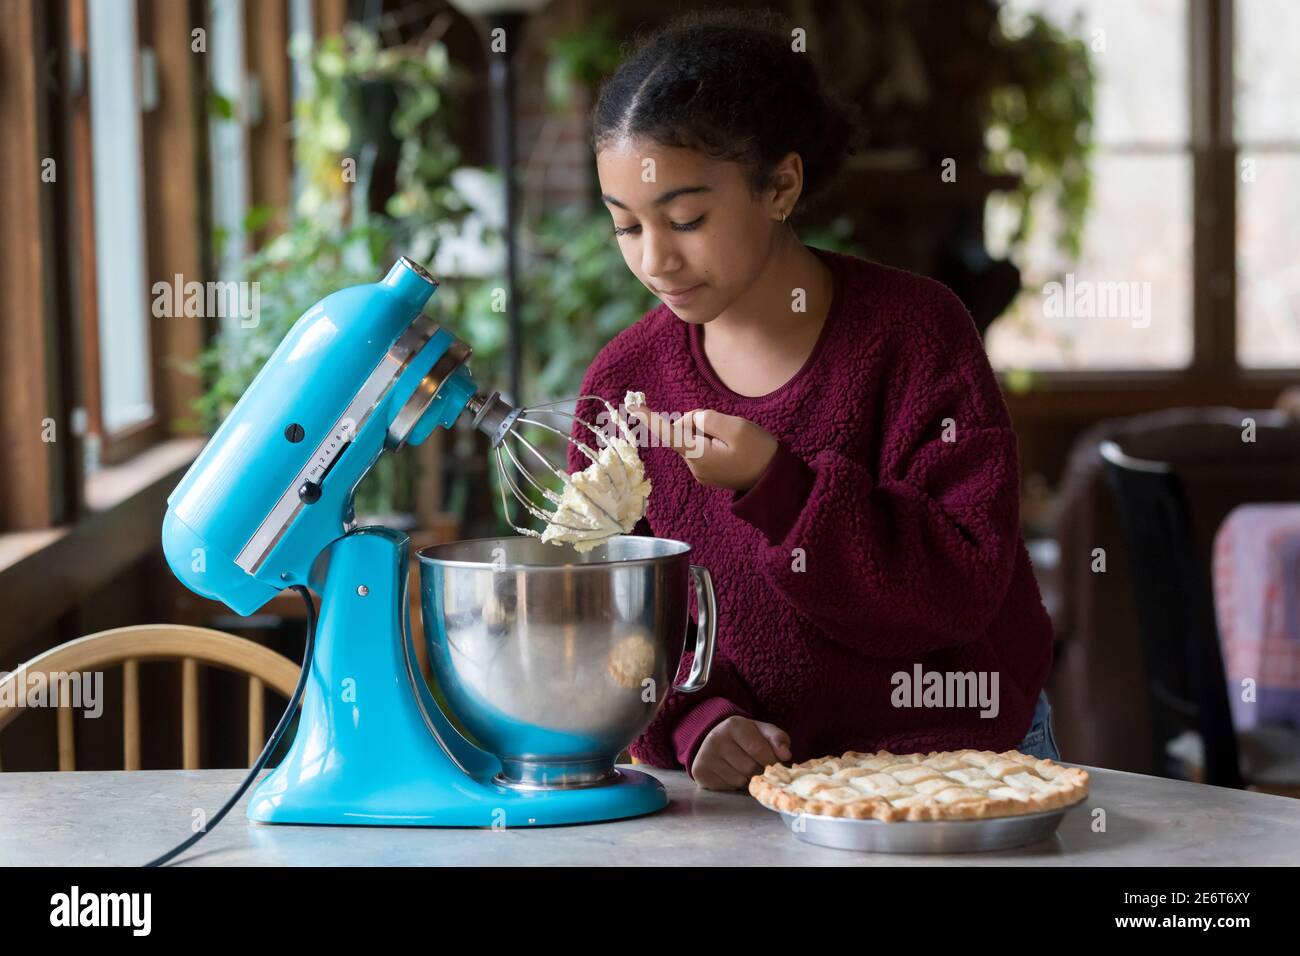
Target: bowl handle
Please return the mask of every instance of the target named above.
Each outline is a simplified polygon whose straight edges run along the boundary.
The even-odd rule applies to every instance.
[[[697,609],[696,632],[696,643],[691,671],[683,683],[673,685],[678,692],[692,693],[705,687],[710,675],[716,639],[717,615],[717,604],[711,575],[707,568],[697,565],[690,565],[690,571],[695,587]]]

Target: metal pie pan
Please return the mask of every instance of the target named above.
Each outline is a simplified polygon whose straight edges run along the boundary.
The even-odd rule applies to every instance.
[[[994,851],[1029,845],[1052,837],[1064,816],[1076,804],[1037,813],[969,820],[912,821],[887,822],[871,819],[864,820],[778,811],[793,835],[807,843],[842,849],[872,852],[914,854],[934,854]]]

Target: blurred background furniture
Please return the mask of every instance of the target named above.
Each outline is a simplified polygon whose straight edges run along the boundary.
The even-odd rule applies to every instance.
[[[1175,469],[1185,491],[1192,526],[1187,533],[1199,571],[1208,585],[1214,533],[1228,513],[1244,502],[1287,500],[1300,488],[1300,425],[1279,412],[1194,407],[1100,422],[1081,437],[1066,469],[1056,518],[1060,551],[1060,603],[1057,622],[1057,656],[1049,691],[1059,717],[1056,723],[1060,747],[1082,762],[1147,773],[1159,771],[1150,743],[1153,735],[1143,661],[1139,609],[1134,599],[1135,568],[1125,536],[1126,526],[1105,483],[1101,444],[1110,440],[1132,457],[1165,463]],[[1255,422],[1253,442],[1242,442],[1247,420]]]
[[[1116,498],[1130,557],[1129,576],[1136,601],[1151,733],[1153,770],[1161,776],[1176,776],[1170,764],[1169,747],[1186,732],[1201,740],[1203,757],[1199,768],[1203,783],[1236,788],[1243,785],[1214,618],[1209,580],[1195,553],[1191,518],[1181,480],[1168,463],[1128,456],[1113,439],[1100,445],[1107,479]]]
[[[1132,457],[1111,439],[1100,446],[1107,479],[1115,495],[1128,546],[1132,586],[1137,605],[1149,718],[1152,765],[1156,773],[1224,787],[1255,789],[1300,796],[1300,728],[1292,726],[1235,726],[1229,698],[1242,699],[1240,683],[1229,683],[1223,664],[1209,575],[1196,550],[1192,518],[1179,474],[1169,462]]]
[[[1241,690],[1247,681],[1250,694],[1231,693],[1234,725],[1241,729],[1280,724],[1300,730],[1300,503],[1242,505],[1232,511],[1215,534],[1213,569],[1214,600],[1228,682]]]
[[[140,669],[142,661],[179,660],[181,667],[180,727],[182,745],[180,755],[180,769],[197,769],[200,765],[201,721],[199,665],[221,668],[246,676],[246,717],[247,765],[251,767],[267,742],[266,693],[270,689],[287,703],[297,683],[300,665],[252,641],[205,628],[159,624],[117,628],[76,639],[46,651],[0,678],[0,732],[29,709],[24,703],[34,679],[47,688],[70,688],[73,681],[98,676],[101,680],[91,694],[103,692],[103,670],[121,665],[123,679],[121,711],[122,770],[141,770],[142,711],[140,697]],[[95,706],[102,709],[99,716],[119,710],[102,699],[90,701],[83,695],[60,700],[57,690],[49,705],[56,705],[58,770],[77,770],[75,710]],[[284,707],[272,707],[273,718]]]

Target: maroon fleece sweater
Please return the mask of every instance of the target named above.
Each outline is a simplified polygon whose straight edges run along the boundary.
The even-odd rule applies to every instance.
[[[653,309],[602,349],[585,376],[581,391],[620,404],[627,390],[644,391],[649,407],[664,414],[707,407],[757,423],[778,439],[778,451],[758,481],[744,493],[699,485],[677,452],[656,446],[639,448],[653,490],[638,532],[687,542],[714,579],[718,603],[718,635],[711,676],[704,690],[688,695],[669,689],[655,718],[629,749],[636,758],[657,767],[689,769],[705,735],[731,714],[773,723],[788,732],[795,762],[851,750],[907,752],[968,748],[1015,749],[1026,734],[1051,662],[1052,635],[1019,528],[1018,449],[1004,402],[969,313],[950,290],[933,280],[842,254],[811,249],[834,270],[834,301],[808,361],[789,382],[763,397],[743,397],[724,386],[706,360],[701,327],[681,321],[665,304]],[[917,664],[927,672],[998,673],[998,714],[981,718],[981,706],[894,706],[895,673],[914,677]],[[577,412],[593,423],[604,408],[583,400]],[[684,680],[692,657],[688,650],[675,679]],[[570,470],[589,463],[571,448]]]

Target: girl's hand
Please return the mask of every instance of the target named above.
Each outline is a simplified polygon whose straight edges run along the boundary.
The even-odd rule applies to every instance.
[[[677,422],[671,423],[645,406],[628,407],[629,413],[646,424],[661,445],[678,450],[697,481],[704,485],[743,492],[749,489],[765,471],[777,448],[777,440],[760,426],[743,418],[724,414],[711,409],[698,409],[687,413]]]
[[[732,716],[720,722],[708,733],[696,754],[690,772],[699,787],[716,790],[733,790],[746,788],[752,775],[762,773],[767,765],[790,759],[789,738],[785,732],[774,725],[739,716]]]

